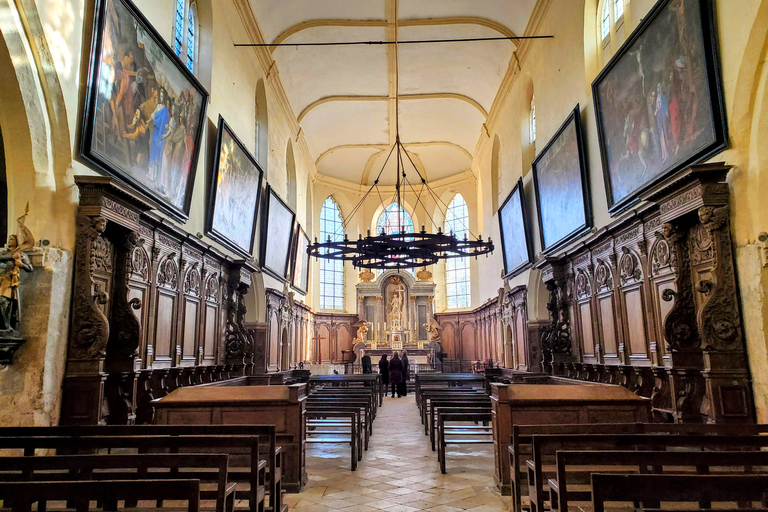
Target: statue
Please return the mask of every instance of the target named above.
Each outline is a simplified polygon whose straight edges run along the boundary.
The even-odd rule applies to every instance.
[[[29,204],[27,203],[25,214],[17,219],[19,234],[11,234],[5,247],[0,250],[0,305],[0,335],[19,337],[18,328],[20,323],[19,312],[19,279],[20,269],[30,273],[33,269],[28,257],[25,252],[33,247],[35,240],[25,223],[29,210]],[[23,237],[19,244],[19,235]]]
[[[437,342],[441,338],[438,330],[440,326],[433,316],[428,323],[422,324],[427,330],[429,334],[429,342]]]
[[[351,327],[358,327],[357,335],[353,341],[353,345],[360,342],[365,342],[369,329],[372,324],[369,322],[364,321],[360,321],[355,324]]]
[[[401,284],[394,292],[390,304],[390,313],[391,329],[394,331],[398,331],[402,329],[402,303],[403,299],[401,294],[402,286]]]

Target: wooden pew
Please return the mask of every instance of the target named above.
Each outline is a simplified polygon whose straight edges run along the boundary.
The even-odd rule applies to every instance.
[[[34,456],[37,450],[56,450],[58,454],[76,455],[82,453],[91,453],[95,450],[111,450],[115,449],[134,450],[139,453],[159,453],[178,452],[182,450],[216,450],[212,453],[228,452],[243,461],[237,463],[230,458],[229,480],[239,484],[247,484],[249,488],[248,492],[236,491],[238,498],[242,495],[249,500],[249,512],[260,512],[263,506],[263,483],[266,479],[266,460],[262,463],[259,453],[259,436],[150,436],[58,436],[36,437],[0,437],[0,450],[22,450],[24,456]],[[234,466],[244,464],[243,470],[235,471]],[[237,457],[236,452],[245,450],[244,457]]]
[[[270,500],[269,508],[279,512],[282,508],[282,477],[283,459],[281,447],[277,445],[276,427],[271,425],[130,425],[88,426],[17,427],[0,427],[0,437],[76,436],[231,436],[258,436],[261,456],[267,459],[267,477],[265,488]],[[239,474],[240,480],[246,478],[246,474]]]
[[[468,401],[474,400],[479,401],[488,401],[489,397],[484,392],[477,390],[463,390],[459,391],[445,390],[423,390],[420,397],[421,401],[421,420],[424,427],[424,432],[426,436],[429,432],[429,405],[432,400],[437,400],[464,399]]]
[[[356,408],[360,411],[362,423],[364,443],[364,449],[368,450],[369,438],[372,432],[371,405],[369,401],[352,398],[332,398],[314,397],[310,396],[307,401],[307,408],[311,408],[315,410],[320,408],[329,411]]]
[[[446,446],[449,444],[493,444],[493,439],[487,437],[492,435],[492,431],[486,430],[478,430],[465,426],[456,426],[452,428],[446,428],[445,423],[449,421],[464,422],[481,422],[486,423],[492,421],[492,415],[491,411],[483,412],[468,412],[465,410],[458,412],[452,412],[452,410],[441,410],[438,414],[438,435],[439,439],[438,448],[438,457],[442,474],[446,474]],[[446,435],[460,435],[465,436],[460,438],[447,438]],[[485,438],[478,438],[478,436],[486,436]]]
[[[10,502],[12,512],[29,512],[33,502],[62,501],[78,502],[76,512],[87,512],[90,508],[90,502],[121,501],[128,500],[153,501],[164,500],[187,501],[187,512],[199,512],[200,508],[199,498],[200,492],[200,480],[179,479],[173,480],[146,480],[128,480],[60,482],[0,482],[0,498]],[[93,510],[100,510],[99,506]]]
[[[374,388],[357,387],[347,388],[335,387],[328,388],[321,387],[313,389],[310,395],[325,396],[359,397],[370,397],[372,405],[372,416],[374,420],[378,412],[378,397]]]
[[[307,443],[323,443],[336,444],[340,443],[349,444],[351,449],[351,471],[356,471],[358,461],[361,457],[360,437],[358,427],[360,420],[360,414],[359,410],[349,410],[345,411],[335,410],[319,410],[308,408],[305,415],[307,423]],[[326,429],[331,427],[349,429],[344,431],[334,430],[322,430],[312,433],[308,428],[313,425]],[[329,419],[327,418],[348,419],[349,421],[345,423],[337,422],[329,423],[319,421]],[[319,434],[325,436],[318,438],[312,437],[312,434]],[[349,437],[348,441],[346,438],[347,434]],[[336,437],[343,436],[343,438]]]
[[[490,412],[492,410],[490,401],[487,396],[482,397],[456,397],[456,399],[450,398],[446,399],[444,398],[431,400],[429,408],[429,418],[427,426],[429,430],[429,438],[433,452],[436,448],[436,439],[435,432],[437,424],[437,412],[441,407],[458,408],[482,408],[486,409]]]
[[[526,461],[530,458],[533,435],[596,434],[624,434],[663,433],[679,435],[756,435],[762,433],[768,433],[768,425],[744,425],[681,424],[644,423],[604,423],[600,424],[529,425],[513,425],[509,449],[510,471],[512,482],[512,494],[514,510],[520,511],[522,507],[522,496],[527,496],[528,488],[528,473]]]
[[[383,406],[383,398],[386,393],[380,374],[364,374],[362,375],[314,375],[310,377],[309,382],[310,391],[319,386],[352,387],[373,387],[379,395],[379,406]]]
[[[528,490],[531,512],[544,512],[546,497],[544,490],[546,456],[554,457],[558,450],[570,451],[575,450],[662,450],[686,448],[688,449],[717,451],[740,450],[758,450],[768,446],[768,436],[684,435],[656,434],[591,434],[577,435],[534,435],[532,443],[532,459],[526,461],[528,472]]]
[[[715,502],[723,502],[731,504],[746,502],[759,502],[763,510],[767,508],[766,497],[768,493],[768,475],[618,475],[597,473],[592,475],[592,512],[604,512],[606,502],[646,502],[650,499],[653,503],[664,502],[702,502],[706,505]],[[705,507],[699,509],[710,509],[709,505]]]
[[[545,424],[627,423],[646,422],[650,419],[650,400],[640,397],[620,386],[610,385],[562,385],[504,384],[492,383],[492,396],[495,464],[494,479],[503,495],[511,495],[511,480],[508,456],[508,448],[512,435],[512,425]]]
[[[200,489],[200,500],[216,500],[215,512],[230,512],[234,510],[235,484],[228,481],[228,455],[222,454],[138,454],[136,455],[66,455],[31,457],[0,457],[0,481],[6,482],[19,481],[42,481],[51,482],[83,480],[126,480],[145,479],[151,476],[154,480],[186,478],[199,480],[202,487],[211,487],[204,484],[215,484],[215,490]],[[262,494],[259,498],[263,505],[263,487],[261,487]]]
[[[632,451],[557,451],[556,456],[556,477],[549,480],[551,510],[568,511],[569,501],[591,502],[592,498],[590,482],[591,474],[608,472],[612,474],[627,473],[653,474],[659,473],[722,474],[768,474],[768,452],[708,452]]]

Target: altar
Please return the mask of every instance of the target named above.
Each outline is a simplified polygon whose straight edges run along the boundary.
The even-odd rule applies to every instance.
[[[368,323],[368,329],[363,340],[368,353],[372,358],[375,351],[390,353],[394,350],[408,350],[410,356],[414,349],[421,350],[428,354],[429,336],[428,325],[434,314],[434,300],[435,286],[430,272],[424,268],[412,273],[407,270],[388,270],[377,275],[368,269],[360,273],[361,282],[356,287],[359,320]]]

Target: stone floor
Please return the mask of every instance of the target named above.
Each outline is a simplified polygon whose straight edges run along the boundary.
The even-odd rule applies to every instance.
[[[342,510],[352,512],[384,511],[391,512],[408,512],[426,510],[433,512],[451,512],[469,510],[476,512],[490,512],[512,510],[511,498],[500,496],[493,483],[493,445],[450,447],[448,453],[448,474],[441,475],[437,458],[424,434],[413,395],[402,398],[386,398],[373,425],[374,429],[369,448],[354,473],[349,470],[349,447],[344,445],[308,445],[307,456],[308,484],[300,494],[287,494],[285,498],[291,512],[321,512]]]

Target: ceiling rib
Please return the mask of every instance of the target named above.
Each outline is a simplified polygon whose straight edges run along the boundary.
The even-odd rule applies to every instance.
[[[430,26],[457,25],[465,24],[482,26],[493,30],[506,37],[514,38],[518,36],[503,24],[486,18],[470,16],[460,16],[458,17],[426,18],[405,19],[397,21],[398,26],[405,27]],[[389,27],[391,23],[388,14],[388,19],[384,20],[324,19],[318,19],[305,21],[292,26],[285,30],[276,37],[272,44],[281,44],[292,35],[307,29],[322,27],[355,27],[359,28],[372,27]],[[269,50],[272,54],[278,47],[270,47]],[[510,40],[511,44],[516,44],[514,40]]]
[[[323,104],[331,102],[352,101],[385,101],[389,100],[389,96],[343,95],[327,96],[313,102],[303,109],[296,120],[300,123],[307,114],[313,109]],[[398,99],[403,100],[445,99],[454,99],[464,101],[477,108],[487,120],[488,115],[487,111],[477,101],[470,97],[462,94],[454,93],[420,93],[416,94],[400,95]]]
[[[323,152],[315,161],[316,167],[324,157],[335,151],[343,149],[354,149],[361,148],[365,149],[369,148],[374,149],[387,150],[391,148],[391,145],[379,143],[377,144],[374,143],[370,144],[345,144],[332,147]],[[471,161],[473,157],[471,153],[466,149],[464,147],[449,141],[425,141],[423,142],[409,142],[403,143],[404,146],[409,147],[420,147],[442,145],[453,147],[460,150]]]

